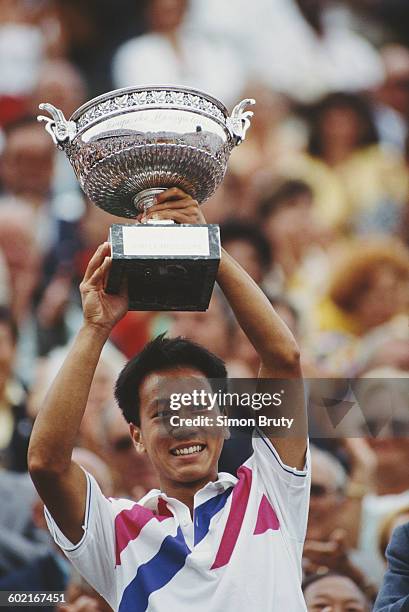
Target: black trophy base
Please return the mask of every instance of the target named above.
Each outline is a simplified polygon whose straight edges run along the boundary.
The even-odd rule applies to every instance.
[[[115,224],[110,227],[110,240],[112,252],[112,264],[106,288],[106,293],[117,294],[126,278],[129,300],[129,310],[144,311],[204,311],[208,308],[214,285],[220,260],[220,244],[219,227],[215,225],[189,225],[163,224],[159,225],[149,224],[129,225]]]

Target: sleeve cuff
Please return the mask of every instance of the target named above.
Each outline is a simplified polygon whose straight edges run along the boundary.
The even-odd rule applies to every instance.
[[[261,453],[265,459],[271,462],[272,468],[279,472],[282,478],[295,485],[303,486],[305,480],[308,476],[310,471],[310,455],[309,442],[307,438],[307,445],[304,469],[300,470],[294,467],[286,465],[280,458],[279,454],[270,440],[261,429],[257,428],[255,431],[257,435],[253,438],[253,445],[254,449]]]
[[[72,553],[80,549],[85,541],[87,536],[88,530],[91,502],[92,488],[89,474],[85,472],[87,480],[87,486],[86,503],[84,519],[84,524],[81,526],[84,532],[80,540],[77,544],[72,543],[63,533],[55,522],[48,509],[44,506],[44,512],[48,528],[56,544],[65,552]]]

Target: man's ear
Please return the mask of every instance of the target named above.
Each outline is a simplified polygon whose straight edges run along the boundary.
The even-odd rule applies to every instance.
[[[132,423],[130,423],[130,432],[133,442],[135,448],[138,453],[142,453],[147,451],[143,443],[142,434],[141,429],[137,426]]]

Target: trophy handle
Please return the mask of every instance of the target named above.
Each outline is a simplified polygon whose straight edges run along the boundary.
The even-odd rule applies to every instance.
[[[53,118],[41,115],[37,116],[37,120],[46,122],[45,129],[51,136],[58,148],[63,150],[66,144],[71,142],[76,135],[77,129],[74,121],[67,121],[62,111],[51,104],[47,103],[40,103],[39,108],[49,113]]]
[[[245,138],[246,133],[251,124],[250,120],[254,113],[248,110],[245,110],[247,106],[253,105],[257,102],[253,99],[245,99],[238,103],[234,108],[230,117],[227,117],[226,124],[232,136],[235,141],[235,145],[239,145]]]

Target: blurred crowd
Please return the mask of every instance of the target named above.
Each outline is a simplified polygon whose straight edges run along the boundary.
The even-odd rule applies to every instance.
[[[39,102],[51,102],[69,117],[83,102],[112,88],[163,83],[199,88],[217,97],[230,108],[245,96],[256,98],[255,114],[246,141],[233,152],[223,185],[202,208],[209,223],[220,223],[223,244],[267,294],[301,346],[304,374],[310,381],[312,418],[325,421],[322,393],[313,394],[313,379],[365,381],[373,402],[371,421],[347,436],[312,439],[312,485],[309,524],[304,552],[305,596],[309,612],[333,605],[362,612],[371,610],[385,570],[385,552],[394,527],[409,521],[409,406],[407,389],[392,417],[385,413],[389,399],[385,384],[409,377],[409,5],[407,0],[252,0],[143,0],[0,0],[0,589],[66,590],[68,604],[58,609],[68,612],[107,610],[107,605],[88,587],[51,543],[41,506],[27,475],[26,454],[33,420],[82,320],[78,286],[90,257],[117,219],[86,200],[67,161],[36,119]],[[160,332],[190,337],[225,359],[232,378],[256,377],[259,359],[230,312],[221,292],[215,290],[207,313],[129,313],[116,327],[97,370],[74,458],[95,476],[107,496],[139,498],[158,483],[149,462],[133,450],[127,427],[113,399],[113,383],[126,360]],[[345,389],[341,398],[352,400]]]

